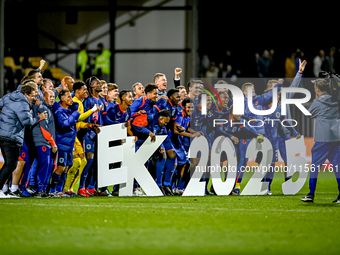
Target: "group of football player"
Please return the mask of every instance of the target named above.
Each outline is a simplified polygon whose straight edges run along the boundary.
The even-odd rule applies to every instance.
[[[17,90],[0,98],[0,145],[5,162],[0,172],[0,198],[19,197],[69,197],[110,196],[119,194],[119,185],[115,185],[112,190],[107,187],[97,188],[97,144],[97,136],[102,126],[125,123],[128,135],[135,136],[136,151],[140,148],[146,139],[151,138],[152,143],[158,134],[167,136],[159,148],[146,163],[147,168],[162,192],[165,196],[182,195],[201,156],[188,159],[188,153],[192,139],[204,135],[208,141],[210,150],[216,137],[223,136],[230,138],[234,145],[238,161],[236,182],[232,194],[239,195],[243,172],[242,167],[247,166],[246,150],[250,141],[254,138],[260,143],[264,141],[264,137],[268,138],[273,145],[274,153],[272,164],[278,161],[278,150],[286,164],[284,141],[294,136],[300,136],[294,128],[286,128],[276,122],[266,122],[263,115],[255,115],[249,110],[247,98],[251,87],[254,108],[261,110],[271,108],[273,88],[280,90],[283,80],[269,80],[265,94],[259,96],[255,94],[255,86],[251,83],[246,83],[241,87],[245,97],[245,115],[232,114],[233,102],[231,92],[226,88],[219,88],[215,90],[200,80],[191,80],[182,87],[180,76],[182,69],[175,67],[174,88],[168,89],[166,74],[156,73],[153,82],[144,86],[138,82],[133,85],[131,90],[119,90],[118,86],[93,76],[84,81],[76,81],[71,77],[67,76],[62,79],[60,85],[55,88],[52,80],[43,79],[41,71],[44,65],[43,59],[39,68],[31,71],[22,80]],[[206,181],[205,195],[214,195],[213,186],[209,185],[209,173],[204,173],[202,178]],[[298,87],[306,63],[303,62],[291,86]],[[144,196],[143,188],[135,181],[133,192],[135,196]],[[284,120],[279,106],[268,118]],[[213,119],[221,119],[230,120],[227,125],[213,125]],[[270,186],[274,172],[269,171],[265,178],[270,183],[267,194],[271,194]],[[207,114],[202,114],[202,108],[207,109]],[[242,125],[244,120],[253,125]],[[221,164],[228,160],[221,157]],[[228,84],[222,80],[217,84]],[[231,120],[236,125],[230,125]],[[21,116],[24,111],[26,116]]]
[[[249,82],[243,84],[241,88],[244,98],[244,114],[240,115],[234,114],[232,96],[231,91],[221,85],[228,83],[222,80],[218,81],[216,90],[201,81],[192,81],[192,86],[200,88],[199,91],[204,91],[213,90],[216,96],[212,97],[212,93],[207,92],[205,96],[205,100],[202,100],[204,93],[198,94],[192,119],[193,121],[194,129],[202,131],[208,142],[209,150],[211,150],[215,139],[219,137],[228,137],[232,141],[237,157],[236,178],[234,187],[231,193],[233,195],[240,195],[241,183],[248,161],[246,153],[249,144],[254,138],[259,143],[263,142],[265,137],[269,140],[273,147],[273,158],[266,174],[263,180],[269,183],[266,193],[271,196],[271,185],[274,175],[275,163],[279,161],[279,151],[283,162],[287,165],[286,156],[285,141],[293,136],[300,139],[301,135],[294,129],[293,124],[283,125],[281,123],[286,120],[286,115],[281,115],[280,96],[280,90],[284,79],[277,80],[269,80],[263,95],[256,95],[254,84]],[[279,103],[275,110],[269,115],[258,115],[253,113],[250,109],[248,102],[252,102],[252,108],[259,110],[266,110],[272,108],[273,88],[277,89]],[[300,68],[290,86],[295,87],[299,86],[306,63],[300,61]],[[209,173],[204,173],[203,178],[206,182],[206,187],[205,194],[214,194],[213,186],[209,185]],[[221,158],[221,169],[223,169],[223,165],[227,163],[228,159],[226,155],[222,153]],[[260,164],[263,155],[259,153],[255,161]],[[205,102],[206,114],[202,114],[202,107]],[[285,97],[289,98],[293,97],[294,93],[290,93]],[[196,165],[199,159],[195,159],[192,164]],[[235,171],[235,168],[226,168],[230,171]],[[287,107],[287,115],[290,114],[289,107]],[[248,101],[248,97],[252,97],[252,100]],[[207,165],[211,165],[210,158]]]

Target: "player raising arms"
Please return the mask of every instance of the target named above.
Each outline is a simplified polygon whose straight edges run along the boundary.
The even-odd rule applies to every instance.
[[[302,137],[294,128],[289,126],[287,127],[280,125],[278,121],[282,121],[286,119],[286,115],[281,115],[281,107],[278,103],[278,105],[274,112],[266,116],[267,120],[264,125],[265,129],[265,133],[267,137],[271,143],[273,147],[273,159],[270,167],[267,173],[264,178],[264,182],[265,181],[269,182],[267,193],[268,195],[272,195],[271,188],[271,184],[274,176],[275,162],[278,162],[278,154],[279,150],[282,154],[281,155],[286,164],[285,149],[283,154],[282,143],[280,147],[280,135],[283,132],[288,132],[289,136],[285,138],[290,140],[290,133],[292,132],[298,138]],[[278,80],[270,80],[267,85],[267,91],[269,91],[273,88],[275,84],[279,83],[283,84],[283,81]],[[263,109],[267,110],[272,107],[271,101],[269,104],[264,106]],[[297,84],[298,76],[294,79]],[[281,93],[279,93],[278,101],[280,101],[280,97]],[[294,84],[294,81],[291,83]]]

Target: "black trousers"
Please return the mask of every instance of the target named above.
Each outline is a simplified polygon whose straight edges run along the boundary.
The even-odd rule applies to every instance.
[[[20,146],[14,142],[12,141],[4,140],[0,138],[0,147],[5,161],[3,166],[0,171],[0,189],[2,189],[4,184],[11,175],[14,170],[16,169],[19,156],[20,156],[22,146]]]

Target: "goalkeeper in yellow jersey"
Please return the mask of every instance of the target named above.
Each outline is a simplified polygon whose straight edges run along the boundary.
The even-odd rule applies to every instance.
[[[68,171],[67,176],[63,191],[70,196],[76,196],[73,190],[75,185],[79,179],[83,170],[87,163],[83,148],[78,138],[76,137],[75,143],[73,151],[73,163],[72,167]],[[99,109],[99,105],[96,105],[91,109],[84,113],[84,108],[82,102],[83,99],[87,98],[88,94],[87,93],[87,88],[84,82],[79,81],[74,83],[73,87],[74,93],[73,101],[79,105],[78,110],[81,114],[76,125],[77,129],[85,129],[90,128],[95,129],[97,128],[95,124],[90,124],[82,121],[87,118],[93,113]],[[80,189],[78,193],[81,196],[90,196],[84,191],[83,193]]]

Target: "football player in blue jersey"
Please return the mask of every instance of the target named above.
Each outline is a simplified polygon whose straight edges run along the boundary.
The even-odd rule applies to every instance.
[[[264,127],[263,123],[264,115],[257,115],[251,112],[248,105],[248,97],[252,97],[252,101],[253,107],[257,110],[263,110],[264,106],[270,103],[273,95],[273,90],[271,90],[264,94],[259,96],[255,93],[255,88],[253,84],[249,82],[242,85],[242,91],[244,95],[244,115],[250,118],[250,119],[254,119],[261,120],[256,123],[252,123],[252,125],[258,132],[259,133],[264,134]],[[279,79],[277,84],[273,87],[278,89],[277,93],[278,92],[280,91],[283,80]],[[252,89],[252,94],[248,96],[248,88],[251,87]]]
[[[153,112],[155,120],[159,117],[157,116],[159,111],[164,109],[169,111],[170,113],[170,121],[167,126],[168,131],[172,131],[173,127],[173,124],[176,118],[177,118],[178,112],[182,110],[182,108],[179,104],[180,100],[179,91],[178,89],[170,89],[167,93],[167,95],[168,99],[161,98],[155,103]]]
[[[150,135],[151,141],[155,141],[157,135],[167,135],[166,139],[165,139],[157,152],[158,156],[156,160],[156,175],[155,177],[157,185],[159,186],[163,194],[169,196],[173,196],[173,194],[170,186],[171,184],[171,175],[168,179],[169,184],[165,186],[163,179],[165,178],[164,173],[164,169],[166,161],[166,155],[172,158],[176,158],[176,154],[171,143],[171,141],[166,128],[167,123],[170,121],[170,112],[164,109],[158,112],[158,119],[156,120],[154,119],[152,114],[143,113],[137,116],[133,117],[131,124],[131,129],[134,135],[137,136],[136,151]],[[152,161],[155,157],[151,157]]]
[[[95,124],[96,127],[93,129],[87,129],[84,136],[80,130],[77,134],[80,134],[79,140],[83,142],[84,146],[84,150],[87,160],[87,164],[82,173],[80,180],[79,189],[85,188],[87,193],[91,196],[98,194],[95,188],[97,175],[96,172],[97,169],[95,159],[96,161],[95,147],[96,145],[97,135],[100,131],[99,127],[103,125],[103,115],[102,117],[103,108],[102,103],[99,97],[99,93],[102,91],[100,80],[96,77],[92,76],[86,80],[86,84],[89,95],[83,102],[85,112],[91,109],[96,105],[100,105],[100,110],[95,112],[84,121],[91,124]]]
[[[104,125],[109,125],[121,123],[125,123],[129,131],[130,129],[130,122],[131,112],[130,107],[134,101],[131,90],[122,90],[119,94],[119,98],[121,103],[117,104],[112,107],[108,109],[107,113],[104,116]],[[119,185],[115,185],[113,189],[113,195],[118,195],[118,193]],[[105,191],[103,191],[99,194],[101,194]]]
[[[226,106],[230,107],[233,104],[232,95],[230,90],[226,88],[216,88],[217,93],[224,92],[228,95],[229,100],[228,101],[228,105]],[[223,80],[218,80],[216,84],[228,84],[227,82]]]
[[[269,182],[268,188],[267,195],[272,195],[271,188],[271,184],[274,176],[275,162],[278,162],[278,152],[280,151],[282,158],[286,165],[286,152],[284,144],[281,143],[290,138],[290,133],[292,133],[298,138],[302,137],[293,127],[289,126],[290,127],[285,127],[278,123],[286,119],[286,115],[281,115],[281,107],[279,104],[276,109],[272,114],[266,115],[264,123],[265,133],[271,143],[273,147],[273,158],[271,166],[265,176],[264,181]],[[274,80],[269,80],[266,91],[270,91],[273,87],[275,83],[276,84],[280,81]],[[272,105],[271,101],[269,104],[264,106],[263,109],[266,110],[271,109]],[[286,135],[282,137],[279,136],[283,131]],[[279,93],[278,104],[280,101],[280,97],[281,93]]]
[[[190,176],[189,170],[190,166],[190,162],[188,158],[188,152],[190,144],[190,138],[198,137],[204,134],[202,132],[193,130],[190,126],[191,117],[194,107],[194,101],[188,97],[183,100],[181,104],[183,109],[178,112],[178,116],[174,122],[174,125],[172,137],[172,143],[177,156],[177,168],[176,166],[177,174],[177,182],[176,186],[172,192],[176,195],[182,195]],[[182,132],[178,131],[182,129],[186,130]]]
[[[213,113],[215,119],[220,119],[227,120],[229,116],[229,109],[228,105],[229,101],[229,95],[224,91],[220,91],[218,94],[218,98],[217,98],[214,100],[218,103],[217,104],[212,106],[211,109]],[[225,135],[224,130],[224,125],[216,125],[215,128],[214,133],[215,131],[215,137],[217,137],[221,135]]]
[[[108,95],[108,85],[106,81],[104,80],[100,80],[101,86],[101,91],[99,93],[99,98],[101,101],[104,107],[105,108],[106,108],[107,102],[106,96]]]
[[[254,128],[248,125],[244,125],[242,122],[241,115],[234,115],[232,109],[233,111],[233,106],[231,106],[229,116],[227,128],[226,132],[229,134],[229,137],[233,143],[237,154],[238,162],[237,171],[237,175],[234,188],[231,195],[240,195],[240,185],[244,172],[242,169],[242,167],[247,165],[247,159],[245,156],[248,144],[255,137],[260,144],[264,141],[264,135],[257,133],[258,131]]]
[[[106,97],[105,95],[106,103],[105,101],[106,112],[107,112],[109,108],[113,107],[114,105],[119,104],[115,101],[118,99],[119,93],[119,89],[117,85],[113,83],[108,83],[107,88],[108,86],[108,91]]]
[[[281,157],[286,165],[287,165],[286,154],[285,141],[289,139],[291,139],[290,134],[292,133],[297,139],[301,137],[301,136],[294,128],[290,128],[290,130],[289,130],[285,127],[281,125],[278,128],[278,148],[280,152]],[[301,82],[302,76],[303,78],[303,73],[307,63],[305,60],[302,63],[300,58],[299,61],[298,71],[292,82],[289,87],[298,87]],[[267,88],[265,92],[267,92],[271,90],[277,82],[277,81],[273,80],[269,80],[267,84]],[[290,109],[289,105],[286,105],[286,118],[291,119]],[[288,92],[290,93],[286,93],[286,98],[290,99],[294,97],[295,92]],[[280,104],[281,98],[281,93],[279,93],[278,96],[278,104]],[[285,173],[284,171],[286,181],[288,180],[286,171]],[[290,121],[287,122],[290,123]]]
[[[177,118],[179,112],[182,111],[182,107],[179,106],[180,98],[178,89],[170,89],[167,93],[168,100],[161,98],[155,103],[154,108],[154,118],[156,122],[158,118],[158,112],[162,110],[166,110],[170,112],[170,120],[167,125],[167,129],[170,140],[174,131],[174,122]],[[164,179],[163,183],[164,189],[168,189],[172,190],[171,187],[172,177],[175,171],[176,157],[175,153],[170,153],[172,154],[167,154],[167,157],[165,167]],[[176,127],[180,133],[186,130],[183,127],[178,125]],[[167,150],[172,152],[174,150]]]
[[[189,97],[194,101],[195,105],[199,104],[198,100],[198,96],[203,92],[201,91],[203,90],[199,89],[203,87],[203,82],[200,80],[191,80],[187,83],[188,93],[188,97]]]
[[[180,98],[180,103],[179,103],[181,106],[181,103],[184,99],[188,97],[187,92],[184,86],[178,86],[177,89],[179,90]]]
[[[215,135],[213,125],[213,119],[214,117],[212,109],[211,111],[212,104],[212,100],[211,96],[205,93],[200,93],[195,100],[194,110],[192,116],[192,121],[191,125],[192,129],[197,131],[201,131],[207,139],[209,147],[209,152],[208,165],[210,160],[210,152],[212,144],[214,140]],[[205,194],[208,195],[214,195],[207,188],[210,176],[210,172],[205,172],[203,179],[206,183],[206,187]],[[202,100],[204,94],[206,98],[206,105],[207,113],[202,115],[202,104],[205,102]],[[200,156],[200,151],[196,158],[191,159],[193,163],[191,167],[194,168],[198,164]]]
[[[158,86],[153,83],[150,83],[145,86],[145,96],[141,97],[133,102],[130,108],[131,110],[131,114],[132,120],[136,126],[142,125],[140,126],[146,126],[149,130],[153,130],[153,107],[158,97]],[[136,142],[135,150],[137,151],[146,138],[150,135],[153,140],[156,136],[151,131],[147,134],[143,134],[147,136],[144,140],[139,138]],[[143,193],[137,184],[135,184],[134,195],[143,195]],[[131,133],[134,133],[133,129],[131,127]],[[129,133],[129,128],[128,131]]]
[[[272,114],[266,116],[267,120],[265,120],[265,124],[264,124],[266,136],[271,143],[273,147],[273,157],[271,165],[267,173],[264,178],[264,182],[265,181],[269,182],[267,193],[267,195],[272,195],[271,189],[271,185],[274,174],[275,162],[278,162],[278,151],[279,153],[278,144],[278,132],[279,126],[279,122],[274,120],[278,120],[280,121],[282,120],[281,115],[281,108],[279,105]],[[271,108],[271,104],[264,106],[264,109],[268,109]]]
[[[138,115],[140,111],[143,111],[144,113],[153,115],[153,107],[157,100],[158,96],[158,86],[152,83],[150,83],[145,86],[145,96],[141,97],[134,101],[130,108],[132,116],[137,115]]]
[[[150,136],[152,140],[155,139],[155,134],[153,133],[154,127],[154,121],[158,122],[158,119],[154,117],[154,106],[157,100],[158,96],[158,86],[154,84],[150,83],[146,85],[145,90],[146,95],[134,101],[130,108],[131,108],[131,114],[133,119],[131,124],[132,128],[132,132],[136,135],[137,134],[138,139],[136,142],[136,149],[137,151],[147,137]],[[171,160],[169,161],[175,161],[176,155],[171,146],[171,141],[166,149],[168,156]],[[173,195],[170,186],[171,182],[169,180],[166,187],[162,190],[164,194]],[[167,179],[171,179],[171,174],[170,172]],[[164,101],[166,99],[160,98]]]
[[[263,110],[264,106],[270,103],[273,95],[273,91],[271,90],[264,94],[259,96],[255,93],[255,89],[253,83],[248,82],[242,85],[242,91],[244,95],[244,116],[250,119],[255,119],[255,121],[251,121],[251,125],[256,131],[259,136],[263,136],[265,134],[265,130],[263,122],[264,118],[264,115],[257,115],[251,112],[248,105],[248,97],[252,97],[252,103],[253,107],[257,110]],[[237,169],[238,173],[237,176],[236,185],[234,190],[232,194],[239,195],[240,189],[240,183],[242,179],[243,174],[242,167],[246,166],[248,160],[245,157],[246,150],[251,139],[249,138],[247,139],[241,139],[239,147],[239,161]],[[276,87],[279,91],[284,80],[279,79],[277,83],[272,87]],[[252,94],[250,95],[248,94],[248,90],[249,86],[252,90],[251,89]],[[260,161],[257,157],[256,162]],[[247,128],[250,125],[246,125]]]
[[[109,109],[105,117],[104,118],[104,123],[105,125],[109,125],[121,123],[128,122],[131,116],[131,112],[130,107],[134,101],[131,90],[122,90],[119,94],[120,102],[122,103],[117,104]]]
[[[66,90],[63,90],[59,93],[60,103],[56,101],[53,108],[55,117],[56,125],[56,142],[58,150],[58,158],[57,163],[58,167],[52,175],[51,187],[49,192],[51,196],[65,196],[61,193],[62,191],[64,182],[66,178],[66,173],[68,169],[73,163],[73,148],[77,132],[76,123],[80,115],[79,109],[72,109],[71,107],[73,103],[72,97],[70,91]],[[61,187],[58,193],[57,186]],[[57,103],[60,105],[56,108]]]

